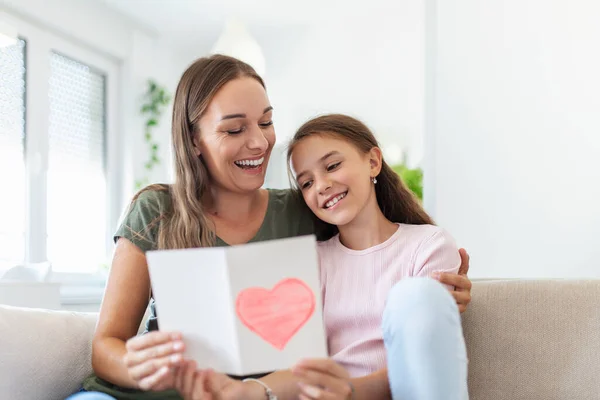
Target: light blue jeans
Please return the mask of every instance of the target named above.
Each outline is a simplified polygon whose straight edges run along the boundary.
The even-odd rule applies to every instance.
[[[388,362],[388,376],[393,400],[468,400],[467,377],[467,357],[460,316],[455,300],[444,286],[430,278],[405,278],[396,284],[389,293],[383,316],[382,326]],[[112,396],[94,392],[82,392],[71,396],[66,400],[115,400]]]
[[[116,400],[114,397],[103,393],[95,392],[80,392],[68,397],[66,400]]]
[[[388,363],[388,376],[393,400],[468,400],[467,378],[467,367],[468,363],[459,310],[453,297],[443,285],[431,278],[407,278],[398,282],[390,291],[384,311],[382,325]]]

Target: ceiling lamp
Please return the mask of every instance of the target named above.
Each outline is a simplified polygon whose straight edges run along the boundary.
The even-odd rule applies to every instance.
[[[237,58],[251,65],[262,78],[265,74],[265,58],[261,48],[257,41],[251,36],[242,22],[235,18],[232,18],[227,20],[224,28],[219,38],[212,49],[212,54],[222,54]]]
[[[13,45],[17,43],[18,37],[17,29],[3,21],[0,21],[0,48],[4,47],[8,47]]]

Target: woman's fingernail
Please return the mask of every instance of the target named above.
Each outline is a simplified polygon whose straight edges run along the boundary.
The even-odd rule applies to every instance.
[[[174,343],[173,347],[175,351],[177,351],[182,350],[184,345],[183,342],[179,341],[178,341]]]
[[[181,339],[181,334],[177,332],[175,332],[171,334],[171,339],[173,340],[177,340]]]
[[[440,273],[438,272],[432,272],[430,276],[434,279],[439,279],[440,277]]]

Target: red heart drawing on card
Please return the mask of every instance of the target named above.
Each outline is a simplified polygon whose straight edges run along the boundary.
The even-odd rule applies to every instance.
[[[242,323],[252,331],[279,350],[283,350],[291,338],[297,333],[313,314],[315,306],[315,297],[309,286],[301,280],[294,278],[287,278],[276,284],[271,290],[255,287],[244,289],[238,294],[236,302],[236,312]]]

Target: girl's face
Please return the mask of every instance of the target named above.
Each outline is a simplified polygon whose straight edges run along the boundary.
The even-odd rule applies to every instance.
[[[316,216],[327,223],[342,226],[352,222],[372,199],[376,201],[374,188],[371,178],[379,173],[380,165],[380,154],[379,149],[375,148],[369,153],[365,154],[359,151],[356,147],[344,140],[328,135],[313,135],[301,140],[294,148],[291,157],[291,162],[297,183],[302,192],[305,202]]]
[[[257,80],[246,77],[230,81],[221,88],[212,99],[199,123],[200,131],[195,133],[194,141],[196,154],[202,156],[212,181],[216,185],[227,190],[238,192],[254,191],[263,185],[270,155],[276,139],[272,119],[272,109],[265,90]]]

